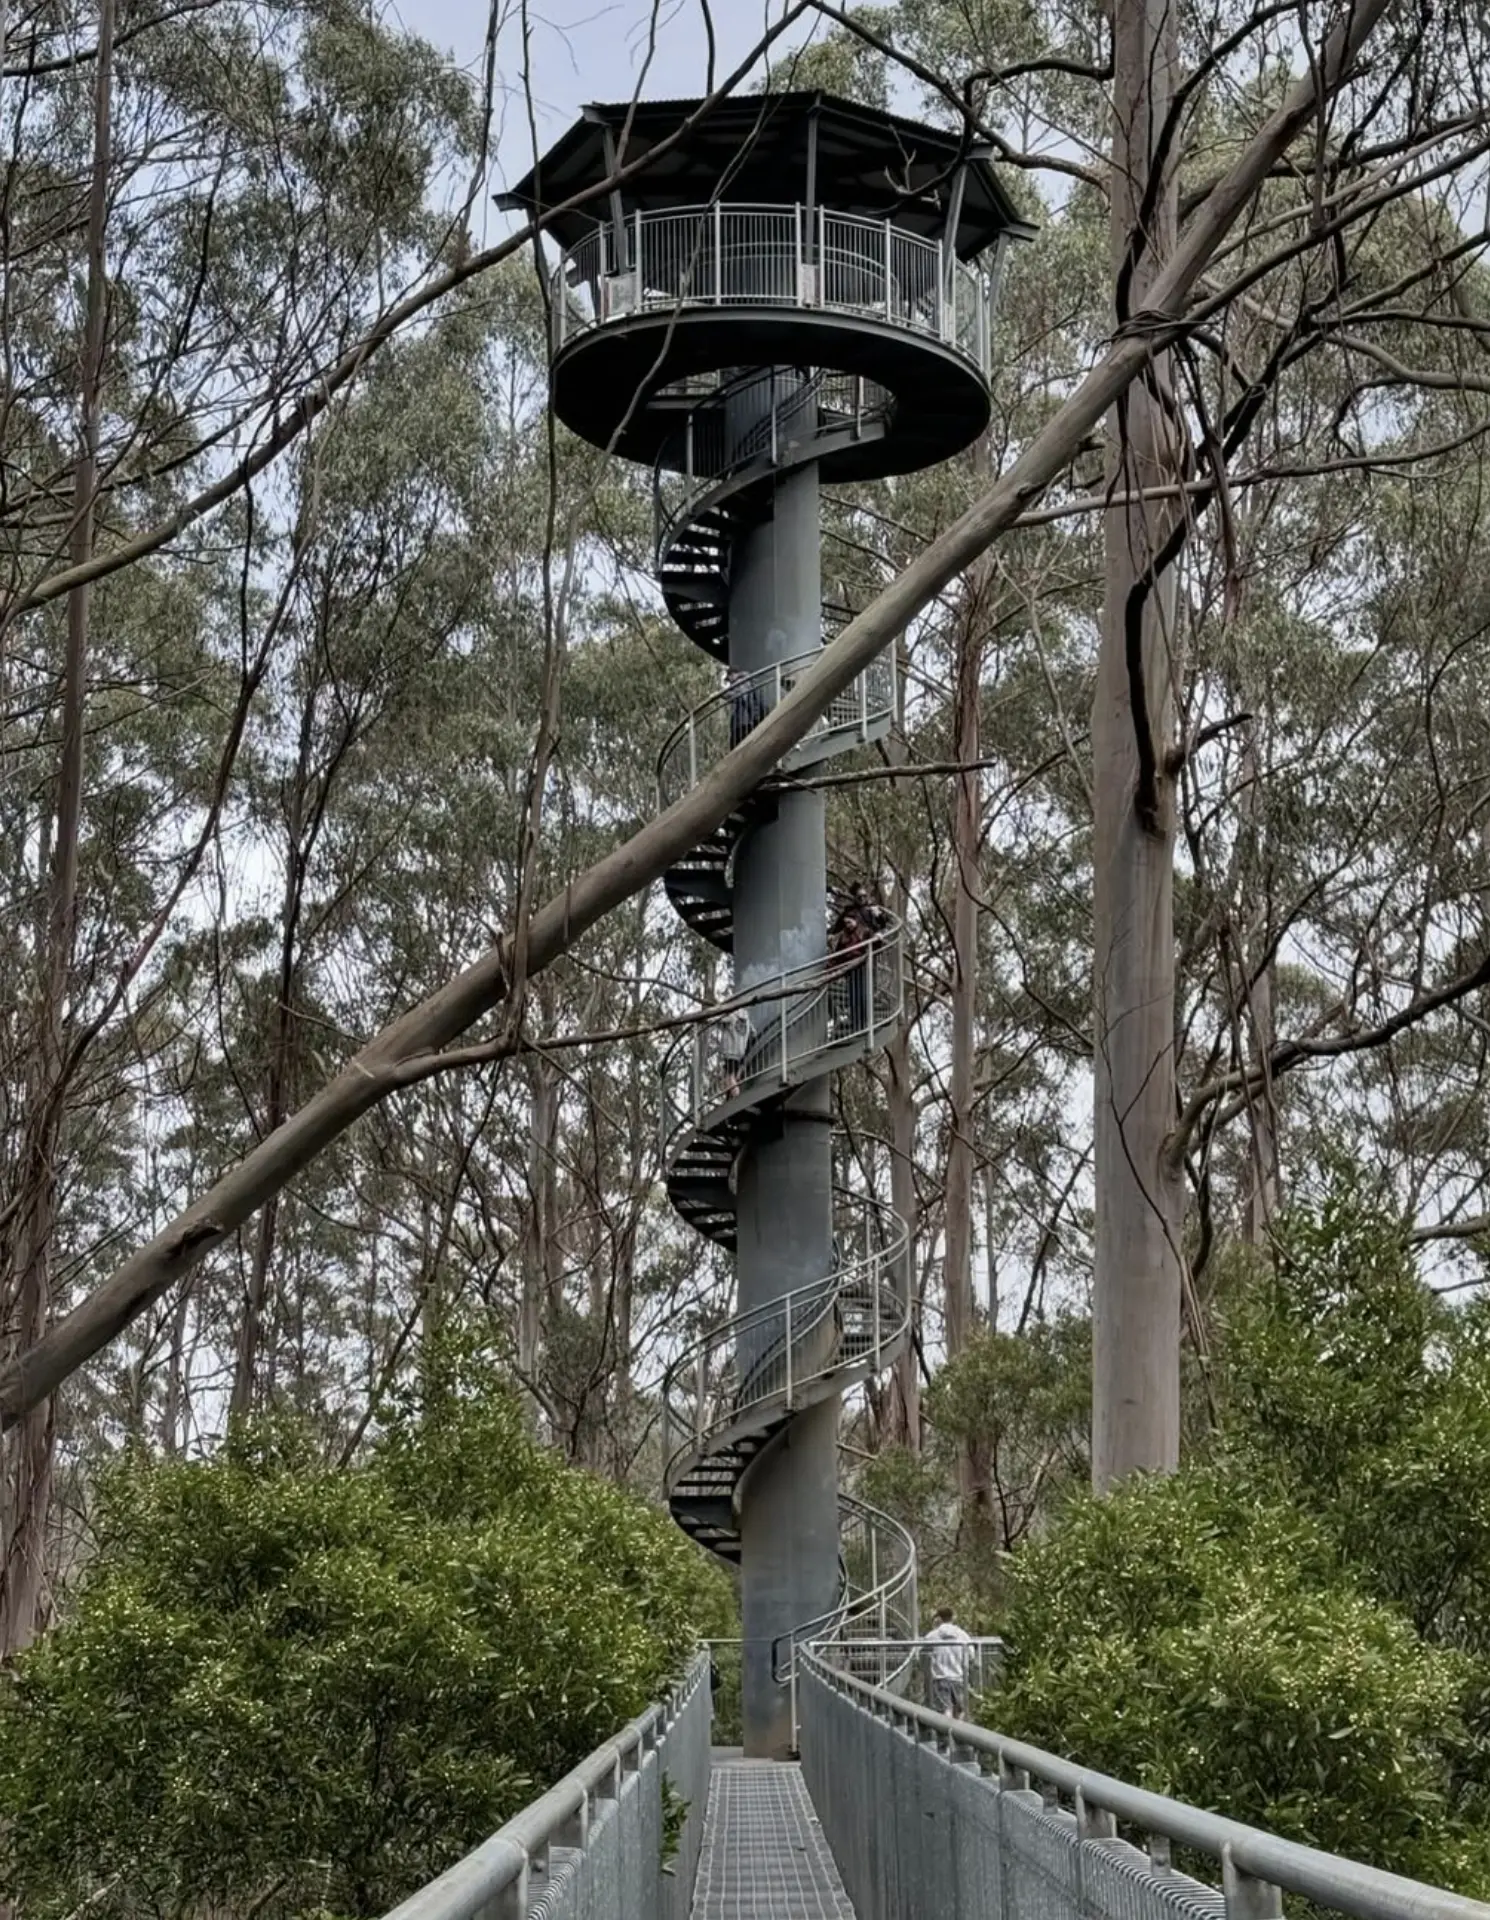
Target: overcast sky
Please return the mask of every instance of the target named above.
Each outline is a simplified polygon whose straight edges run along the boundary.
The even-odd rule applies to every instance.
[[[706,91],[708,54],[701,0],[657,0],[655,37],[653,0],[532,0],[528,17],[532,27],[531,66],[540,142],[552,144],[586,102],[628,99],[637,88],[651,98],[689,97]],[[511,16],[500,38],[499,102],[504,110],[494,187],[509,185],[531,167],[532,143],[523,96],[520,17],[516,0],[496,0],[502,12]],[[479,73],[488,18],[488,0],[395,0],[395,10],[407,25],[449,51],[459,65]],[[780,19],[784,0],[710,0],[716,45],[716,74],[721,79],[756,45],[769,19]],[[773,56],[805,38],[799,23],[773,47]]]

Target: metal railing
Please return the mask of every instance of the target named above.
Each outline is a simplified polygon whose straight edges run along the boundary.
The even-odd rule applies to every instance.
[[[879,1686],[893,1686],[898,1694],[932,1705],[929,1668],[934,1646],[916,1635],[914,1620],[908,1637],[877,1639],[857,1635],[849,1642],[824,1638],[813,1644],[813,1653],[827,1665]],[[971,1636],[965,1647],[965,1689],[975,1695],[996,1683],[1004,1657],[1004,1642],[999,1636]]]
[[[814,447],[828,437],[866,435],[889,420],[894,399],[884,387],[863,377],[820,369],[804,375],[798,368],[757,368],[718,385],[704,395],[662,443],[653,467],[654,551],[661,562],[679,532],[715,494],[744,473],[787,467],[814,456]]]
[[[913,1654],[909,1647],[917,1628],[917,1556],[914,1540],[907,1530],[889,1515],[850,1494],[839,1493],[842,1588],[838,1603],[824,1614],[802,1622],[772,1643],[772,1663],[777,1681],[791,1684],[793,1726],[799,1725],[797,1682],[804,1652],[822,1642],[831,1643],[846,1669],[853,1671],[856,1646],[895,1642],[906,1650],[899,1666],[890,1670],[884,1684],[896,1688],[910,1670]]]
[[[659,805],[664,809],[693,788],[699,779],[748,736],[822,656],[819,648],[738,677],[695,709],[670,733],[659,754],[657,773]],[[895,655],[893,649],[878,658],[836,696],[780,765],[785,771],[883,737],[893,723],[896,711]]]
[[[926,336],[956,349],[986,374],[989,364],[990,279],[984,267],[960,261],[945,244],[873,218],[794,206],[726,205],[718,202],[694,208],[634,211],[619,227],[603,222],[560,256],[551,278],[554,347],[592,328],[650,311],[743,306],[768,306],[837,312]]]
[[[669,1366],[662,1388],[661,1413],[665,1490],[671,1493],[689,1464],[704,1457],[733,1433],[760,1427],[762,1415],[812,1404],[818,1384],[832,1379],[835,1391],[849,1371],[878,1373],[895,1355],[910,1326],[906,1257],[908,1233],[904,1220],[885,1204],[841,1189],[836,1209],[835,1240],[840,1264],[826,1276],[730,1320],[692,1342]]]
[[[708,1656],[695,1659],[684,1682],[664,1701],[656,1704],[468,1855],[393,1910],[387,1920],[582,1920],[687,1920],[702,1837],[710,1773],[710,1697]],[[674,1859],[664,1863],[664,1778],[686,1805]]]
[[[1286,1893],[1353,1920],[1490,1920],[1490,1906],[1300,1845],[1112,1779],[971,1724],[947,1718],[831,1665],[814,1648],[798,1663],[801,1757],[812,1797],[859,1920],[898,1920],[910,1913],[951,1920],[1040,1915],[1043,1920],[1278,1920]],[[1219,1890],[1176,1870],[1170,1861],[1176,1847],[1217,1861]]]
[[[752,985],[712,1019],[695,1025],[665,1054],[661,1070],[662,1137],[665,1160],[677,1135],[686,1128],[699,1129],[716,1116],[805,1079],[822,1059],[851,1050],[856,1057],[873,1052],[899,1020],[903,1003],[901,928],[897,925],[857,946]]]

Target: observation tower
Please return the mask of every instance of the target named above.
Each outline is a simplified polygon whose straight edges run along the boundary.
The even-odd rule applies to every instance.
[[[819,486],[921,471],[968,448],[988,426],[991,315],[1005,243],[1030,236],[981,150],[958,137],[819,92],[728,99],[700,115],[697,100],[592,106],[500,205],[544,214],[638,161],[621,186],[551,221],[552,406],[572,432],[653,471],[656,573],[669,613],[685,637],[728,671],[728,683],[672,731],[658,760],[661,802],[675,801],[779,701],[849,614],[822,598]],[[830,952],[824,794],[782,780],[888,734],[897,710],[892,648],[844,692],[770,779],[665,876],[666,893],[687,930],[733,958],[733,1000],[668,1054],[661,1087],[668,1196],[685,1223],[735,1256],[737,1313],[676,1358],[664,1390],[664,1474],[672,1516],[697,1542],[741,1570],[745,1752],[784,1757],[794,1746],[792,1683],[797,1645],[830,1631],[871,1644],[916,1634],[914,1552],[903,1529],[837,1490],[840,1394],[893,1363],[910,1335],[906,1227],[874,1197],[833,1186],[831,1076],[886,1044],[903,1014],[901,930],[883,924],[854,950]]]

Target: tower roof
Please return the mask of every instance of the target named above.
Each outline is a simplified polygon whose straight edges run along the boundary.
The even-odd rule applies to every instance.
[[[989,164],[989,149],[948,132],[818,91],[729,97],[715,104],[689,133],[624,182],[619,192],[627,209],[657,210],[700,205],[716,198],[733,205],[814,204],[845,213],[893,219],[898,227],[940,240],[954,199],[954,180],[964,174],[954,247],[959,257],[970,260],[1004,233],[1028,238],[1035,229],[1019,215]],[[630,164],[666,139],[703,103],[697,99],[591,105],[512,192],[499,196],[499,205],[530,214],[546,211],[607,178],[615,156]],[[572,246],[609,213],[607,202],[597,199],[555,220],[550,229],[563,246]]]

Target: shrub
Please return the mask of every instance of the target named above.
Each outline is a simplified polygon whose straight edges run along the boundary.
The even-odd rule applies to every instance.
[[[376,1914],[452,1861],[654,1698],[704,1631],[728,1630],[728,1589],[662,1516],[615,1488],[564,1467],[526,1437],[518,1408],[484,1367],[467,1359],[394,1411],[385,1438],[366,1463],[340,1472],[318,1463],[296,1429],[277,1424],[239,1433],[211,1464],[122,1460],[102,1488],[100,1550],[70,1619],[20,1661],[0,1703],[0,1887],[33,1920],[88,1906],[91,1918],[251,1906],[259,1916]]]
[[[1000,1726],[1082,1763],[1295,1839],[1423,1878],[1484,1886],[1482,1854],[1461,1815],[1455,1761],[1467,1737],[1463,1705],[1472,1674],[1461,1655],[1425,1644],[1397,1611],[1359,1592],[1338,1564],[1326,1532],[1305,1516],[1268,1502],[1226,1473],[1191,1471],[1166,1480],[1137,1480],[1100,1502],[1083,1497],[1049,1538],[1022,1551],[1013,1564],[1005,1629],[1012,1651],[996,1711]]]

